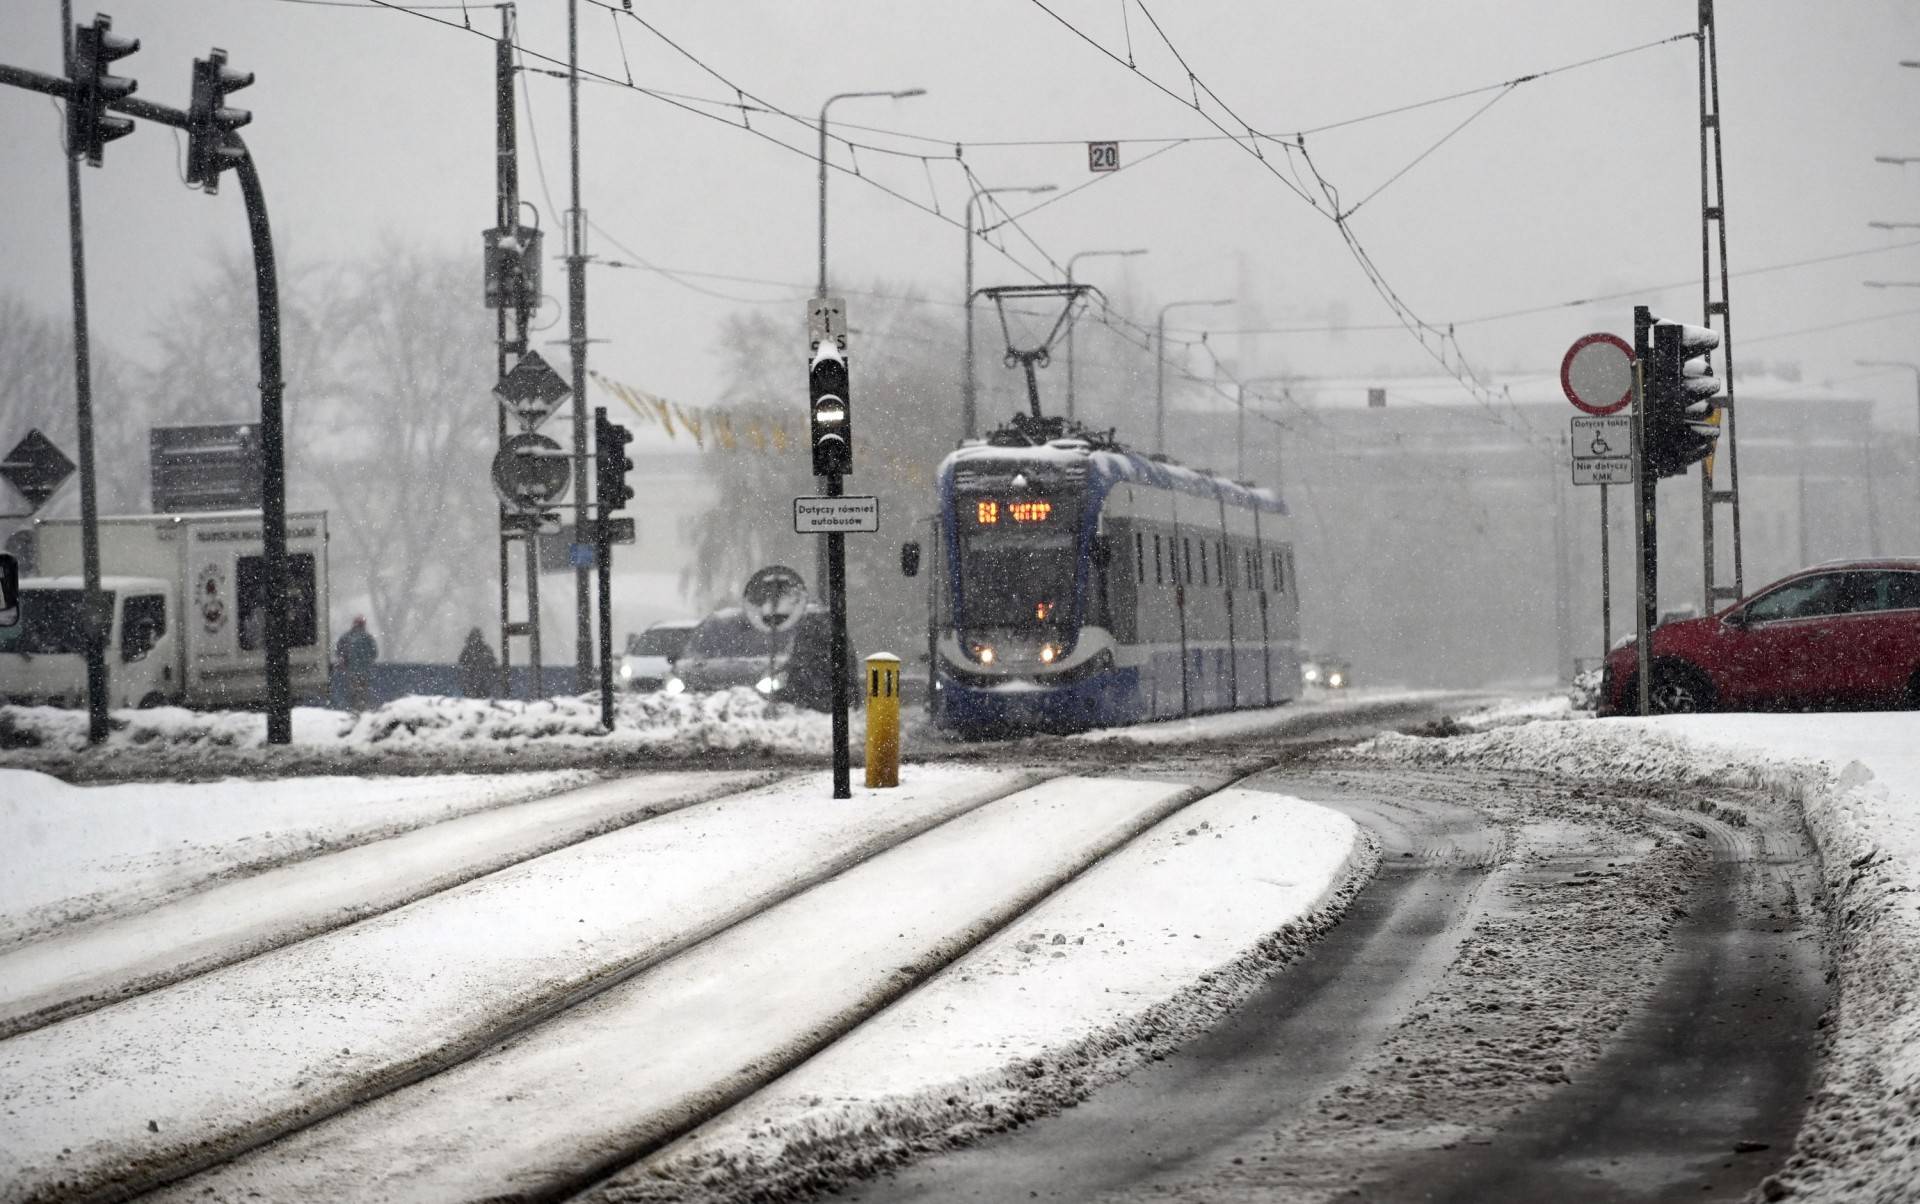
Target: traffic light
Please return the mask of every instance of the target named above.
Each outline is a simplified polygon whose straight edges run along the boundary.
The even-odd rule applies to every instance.
[[[849,475],[853,468],[848,364],[845,355],[834,338],[824,338],[817,344],[809,375],[809,393],[810,437],[814,476]]]
[[[92,25],[76,25],[66,72],[72,85],[67,104],[67,149],[70,157],[84,155],[91,166],[102,166],[104,143],[134,132],[134,123],[130,118],[108,115],[108,105],[135,92],[138,84],[134,80],[107,74],[108,65],[139,50],[139,40],[111,34],[111,18],[97,13]]]
[[[251,111],[225,106],[228,94],[253,84],[254,74],[227,67],[225,50],[214,47],[207,59],[195,59],[188,121],[187,182],[201,187],[209,194],[216,193],[220,172],[235,162],[244,151],[227,145],[227,133],[251,122]]]
[[[628,429],[607,419],[605,407],[595,407],[595,470],[597,501],[603,516],[624,507],[635,493],[626,483],[626,475],[634,466],[625,453],[625,446],[633,437]]]
[[[1722,342],[1719,334],[1709,328],[1656,319],[1652,329],[1653,344],[1645,379],[1644,443],[1646,467],[1656,479],[1680,474],[1712,453],[1718,437],[1716,398],[1723,394],[1722,384],[1713,376],[1707,355]]]

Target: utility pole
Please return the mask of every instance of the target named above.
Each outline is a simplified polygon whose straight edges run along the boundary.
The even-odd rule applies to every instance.
[[[587,341],[584,235],[586,222],[581,206],[581,154],[579,121],[578,0],[568,0],[569,55],[569,97],[571,157],[571,208],[568,213],[569,341],[572,364],[574,499],[574,543],[582,541],[588,529],[588,473],[586,388],[587,378]],[[575,692],[584,693],[590,688],[593,653],[590,614],[591,575],[589,565],[575,564],[576,637]]]
[[[501,7],[502,28],[496,51],[496,227],[492,234],[497,249],[513,248],[509,254],[494,254],[489,263],[490,285],[498,291],[491,300],[497,315],[496,381],[507,378],[510,358],[525,355],[531,307],[538,305],[539,231],[518,226],[517,152],[513,29],[514,9],[510,3]],[[498,692],[502,697],[511,696],[511,642],[516,635],[527,639],[530,675],[528,698],[544,696],[539,593],[538,532],[537,515],[510,513],[503,498],[498,508],[499,548],[500,655]],[[511,550],[516,537],[523,543],[527,619],[516,623],[511,616]],[[497,408],[497,447],[504,447],[509,436],[505,404]],[[514,312],[512,332],[508,325],[508,309]]]

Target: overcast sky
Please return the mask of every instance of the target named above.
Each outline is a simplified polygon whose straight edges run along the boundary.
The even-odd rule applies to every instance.
[[[1629,333],[1633,300],[1698,321],[1700,233],[1695,41],[1695,16],[1688,0],[1599,5],[1510,0],[1283,5],[1205,0],[1028,0],[679,3],[581,3],[581,67],[613,80],[582,85],[583,195],[596,255],[707,276],[596,266],[588,275],[593,367],[678,400],[708,401],[719,380],[715,339],[722,317],[753,303],[794,324],[797,362],[816,255],[815,114],[832,92],[921,87],[924,97],[837,102],[835,131],[865,145],[852,156],[837,142],[829,193],[832,277],[957,305],[962,293],[963,160],[983,187],[1052,184],[1071,195],[996,198],[1045,207],[996,233],[1013,257],[980,246],[976,284],[1029,283],[1078,251],[1146,247],[1139,259],[1082,259],[1076,275],[1133,300],[1132,317],[1149,325],[1165,301],[1239,297],[1236,309],[1178,311],[1174,328],[1378,326],[1395,321],[1327,217],[1328,201],[1297,155],[1262,140],[1262,160],[1214,127],[1286,136],[1620,52],[1619,57],[1391,116],[1306,134],[1307,152],[1353,213],[1349,226],[1410,311],[1438,327],[1452,322],[1473,366],[1546,378],[1574,337],[1595,329]],[[1884,421],[1912,429],[1913,376],[1855,366],[1858,357],[1920,361],[1920,288],[1869,289],[1863,280],[1920,282],[1920,229],[1878,231],[1869,221],[1920,221],[1920,167],[1875,163],[1875,155],[1920,155],[1920,68],[1920,7],[1909,0],[1741,0],[1719,6],[1730,261],[1733,281],[1736,352],[1742,365],[1797,363],[1809,378],[1883,400]],[[115,29],[143,40],[124,68],[148,99],[185,106],[192,58],[218,45],[259,80],[238,96],[284,255],[328,259],[401,243],[474,255],[493,216],[493,6],[445,4],[419,15],[343,0],[111,0]],[[195,317],[175,307],[187,281],[246,244],[238,186],[206,199],[180,183],[182,148],[172,131],[145,125],[83,173],[95,336],[141,356],[147,331]],[[57,315],[69,305],[61,119],[49,98],[9,89],[0,98],[0,211],[9,219],[6,283]],[[1438,366],[1398,328],[1215,338],[1244,373],[1433,374]],[[521,91],[522,190],[556,237],[569,198],[565,81],[533,73]],[[57,0],[0,0],[0,61],[59,72]],[[520,9],[519,40],[536,68],[567,60],[567,4],[532,0]],[[1119,138],[1122,171],[1090,176],[1084,142]],[[1621,299],[1490,322],[1477,318],[1631,290]],[[737,88],[799,118],[728,108]],[[565,297],[563,266],[548,264],[545,291]],[[1757,270],[1861,251],[1817,266]],[[627,86],[693,97],[677,105]]]

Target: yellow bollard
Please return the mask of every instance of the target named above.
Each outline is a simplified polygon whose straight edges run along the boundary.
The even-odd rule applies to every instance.
[[[866,787],[898,787],[899,781],[900,727],[900,658],[889,653],[877,653],[866,657],[867,700]]]

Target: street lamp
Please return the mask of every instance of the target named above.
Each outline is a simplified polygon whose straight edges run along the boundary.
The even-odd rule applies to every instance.
[[[1156,451],[1163,456],[1166,452],[1165,429],[1165,317],[1170,310],[1183,307],[1215,307],[1233,304],[1233,298],[1201,301],[1175,301],[1162,306],[1157,316],[1155,342],[1157,365],[1155,440]]]
[[[1075,330],[1070,325],[1067,332],[1066,353],[1066,397],[1065,414],[1070,419],[1075,416],[1075,369],[1074,354]],[[1093,250],[1078,252],[1069,257],[1066,267],[1066,282],[1070,285],[1074,283],[1074,265],[1080,258],[1102,256],[1132,257],[1147,253],[1146,248],[1121,250]]]
[[[829,97],[821,106],[818,124],[818,155],[819,197],[818,232],[818,279],[817,296],[827,296],[827,110],[833,102],[844,99],[870,97],[888,97],[896,100],[925,95],[923,87],[893,91],[865,91],[841,93]]]
[[[962,439],[973,438],[977,419],[977,390],[974,353],[973,288],[973,250],[975,237],[974,220],[975,205],[981,197],[1002,193],[1040,194],[1055,191],[1056,185],[1046,184],[1035,186],[1005,186],[982,189],[973,187],[963,213],[965,326],[962,373]]]
[[[1855,362],[1862,367],[1897,368],[1913,371],[1915,376],[1917,402],[1920,402],[1920,362],[1865,359],[1859,359]],[[1920,487],[1920,443],[1916,443],[1916,485]],[[1917,501],[1920,501],[1920,491],[1917,491]]]

